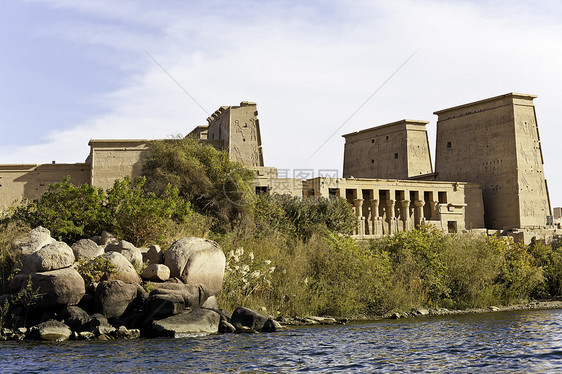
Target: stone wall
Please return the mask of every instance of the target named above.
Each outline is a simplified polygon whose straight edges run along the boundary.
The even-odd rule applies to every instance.
[[[78,185],[90,182],[90,165],[85,163],[78,163],[76,164],[42,164],[44,165],[32,164],[0,165],[0,212],[9,208],[22,200],[23,198],[32,200],[41,196],[49,185],[63,180],[67,175],[72,183]]]
[[[105,189],[111,188],[115,180],[124,178],[126,176],[133,178],[142,175],[142,164],[147,151],[147,140],[91,140],[89,144],[91,148],[88,159],[91,164],[91,179],[88,181],[91,185]]]
[[[345,139],[343,177],[368,178],[384,178],[403,179],[432,172],[432,167],[426,128],[427,121],[402,120],[400,121],[343,135]]]
[[[550,211],[543,168],[542,155],[533,101],[536,96],[516,94],[507,94],[496,97],[436,112],[438,116],[436,152],[436,174],[438,180],[471,182],[480,184],[482,188],[486,228],[503,229],[546,226],[546,217]]]
[[[303,192],[305,196],[317,196],[325,197],[336,196],[346,199],[352,206],[359,220],[359,227],[356,234],[361,236],[365,235],[378,236],[414,229],[422,224],[430,224],[446,232],[455,232],[468,229],[483,228],[484,224],[483,218],[484,214],[480,188],[477,184],[451,182],[375,179],[343,178],[314,178],[304,182]]]

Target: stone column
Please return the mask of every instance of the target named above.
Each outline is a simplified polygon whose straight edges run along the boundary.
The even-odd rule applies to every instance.
[[[371,217],[370,218],[371,222],[370,223],[371,230],[370,231],[371,235],[375,235],[379,234],[378,226],[379,220],[380,222],[379,211],[379,200],[377,199],[371,199],[370,202]]]
[[[414,217],[414,223],[416,227],[420,227],[422,219],[423,215],[423,208],[425,204],[425,202],[420,200],[415,200],[417,201],[414,201],[415,208]]]
[[[396,221],[394,209],[395,204],[395,200],[386,200],[387,208],[387,216],[386,218],[388,223],[389,229],[389,233],[391,234],[396,232],[396,228],[395,221]]]
[[[429,202],[431,206],[431,220],[435,220],[439,219],[437,209],[436,210],[438,203],[437,201],[433,201]]]
[[[401,216],[403,223],[403,230],[406,231],[410,228],[408,226],[409,220],[409,211],[410,201],[408,200],[402,200],[401,203]]]
[[[354,199],[354,205],[359,222],[358,233],[358,235],[364,235],[364,227],[363,206],[363,199]]]

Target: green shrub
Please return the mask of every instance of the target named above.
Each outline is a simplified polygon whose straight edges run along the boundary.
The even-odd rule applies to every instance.
[[[4,222],[0,223],[0,279],[2,291],[7,291],[7,286],[14,272],[14,266],[19,262],[20,253],[16,249],[16,242],[22,240],[29,235],[30,227],[25,222],[13,220],[7,220]]]
[[[108,218],[107,212],[103,208],[105,194],[103,190],[86,184],[77,187],[70,182],[70,178],[66,177],[63,181],[50,185],[45,193],[38,199],[17,208],[12,218],[22,220],[32,227],[42,226],[48,228],[54,238],[68,242],[73,242],[81,238],[88,237],[98,234],[104,229]]]
[[[284,195],[274,195],[270,196],[263,196],[256,200],[254,211],[254,220],[260,233],[267,233],[271,231],[281,231],[305,240],[310,238],[313,234],[320,231],[347,234],[351,234],[357,225],[357,219],[350,206],[346,201],[340,198],[301,198]]]
[[[76,269],[81,276],[84,280],[86,287],[89,287],[110,275],[119,275],[116,266],[108,259],[102,256],[98,256],[93,259],[89,260],[81,260],[78,265]]]
[[[116,180],[113,187],[107,191],[107,198],[104,206],[107,215],[110,219],[107,227],[116,235],[138,245],[157,242],[161,241],[166,233],[166,228],[174,222],[184,225],[191,213],[190,204],[179,196],[179,190],[168,185],[157,195],[152,192],[145,192],[142,187],[146,181],[144,177],[136,178],[132,181],[127,177],[122,180]]]
[[[68,177],[61,182],[50,185],[45,193],[38,199],[18,208],[9,220],[21,220],[31,227],[42,226],[48,228],[54,238],[71,244],[80,239],[100,234],[104,230],[112,232],[118,236],[137,245],[141,245],[151,242],[160,242],[170,227],[186,223],[191,213],[190,204],[180,197],[177,189],[167,186],[157,194],[142,190],[146,179],[142,177],[131,180],[128,176],[122,180],[116,180],[113,187],[106,191],[89,185],[73,186]]]
[[[230,161],[229,154],[190,138],[177,138],[166,140],[157,140],[149,143],[149,152],[143,166],[143,173],[147,179],[146,190],[158,193],[162,191],[169,185],[178,189],[181,196],[190,201],[194,209],[201,213],[209,215],[215,218],[216,228],[223,231],[231,227],[233,223],[239,222],[243,215],[248,213],[254,198],[254,194],[249,184],[253,177],[253,172],[247,169],[239,163]]]

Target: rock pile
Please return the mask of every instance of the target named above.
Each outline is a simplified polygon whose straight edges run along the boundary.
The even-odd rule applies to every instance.
[[[180,239],[164,251],[155,245],[148,248],[137,248],[129,242],[117,239],[108,233],[88,239],[79,240],[71,246],[53,239],[47,229],[39,227],[32,230],[27,240],[17,244],[21,255],[18,271],[9,284],[9,294],[0,296],[0,307],[5,304],[9,309],[2,317],[3,327],[0,331],[0,339],[15,339],[76,340],[173,336],[177,337],[195,333],[279,331],[281,327],[277,321],[245,308],[237,308],[232,315],[219,309],[215,296],[221,289],[224,275],[225,257],[219,245],[213,241],[192,237]],[[96,274],[84,274],[101,260],[111,263],[114,270]]]

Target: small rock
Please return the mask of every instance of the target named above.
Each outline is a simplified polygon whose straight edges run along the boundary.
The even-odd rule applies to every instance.
[[[104,254],[104,249],[92,240],[88,239],[81,239],[72,245],[72,249],[76,260],[90,260],[96,257],[100,256]]]
[[[132,264],[121,254],[117,252],[108,252],[103,255],[103,257],[109,259],[116,268],[116,273],[110,274],[106,276],[107,280],[120,280],[127,283],[134,283],[141,284],[141,279]]]
[[[160,264],[149,264],[143,271],[141,277],[148,280],[153,281],[160,281],[162,282],[168,280],[170,276],[170,269],[166,265]]]
[[[33,253],[26,256],[22,259],[24,273],[30,273],[51,271],[71,267],[75,260],[74,252],[65,242],[56,242],[54,243],[48,244]]]
[[[101,236],[101,240],[100,245],[116,244],[118,241],[112,234],[106,231],[103,231]]]
[[[271,318],[265,322],[265,323],[261,330],[261,332],[276,332],[283,331],[284,329],[281,324],[277,321]]]
[[[416,314],[418,315],[425,316],[429,315],[429,310],[421,308],[417,309],[416,310]]]
[[[61,311],[60,316],[63,319],[64,323],[68,325],[72,330],[76,331],[80,331],[84,325],[90,321],[90,316],[84,310],[77,306],[67,306]]]
[[[148,261],[149,265],[156,264],[162,264],[163,262],[163,253],[158,245],[152,245],[148,250],[143,258],[143,261]]]
[[[206,309],[200,309],[188,312],[185,312],[160,320],[153,321],[152,328],[152,335],[160,337],[179,337],[194,333],[217,333],[220,320],[219,314],[213,311]]]
[[[39,226],[30,231],[29,239],[23,242],[15,243],[22,255],[27,255],[33,253],[37,251],[46,245],[51,244],[57,241],[50,236],[50,231],[47,229]]]
[[[236,331],[236,327],[233,326],[233,325],[226,321],[221,319],[219,326],[218,332],[221,333],[233,333]]]
[[[242,327],[240,326],[248,327],[257,331],[260,331],[263,327],[265,323],[269,318],[269,317],[245,307],[238,307],[233,313],[230,322],[233,325],[238,329]]]
[[[78,333],[78,339],[81,340],[90,340],[94,338],[95,338],[95,334],[91,332],[87,331],[83,331]]]
[[[150,318],[160,318],[178,314],[183,312],[186,308],[185,301],[181,294],[177,293],[173,293],[163,294],[153,293],[145,300],[143,309]]]
[[[200,306],[203,308],[214,309],[218,309],[219,307],[218,302],[215,296],[211,296]]]
[[[41,323],[31,328],[30,335],[33,337],[38,338],[42,340],[55,341],[61,341],[68,340],[72,333],[69,327],[62,322],[50,320],[46,322]]]
[[[236,328],[235,333],[241,334],[239,333],[255,334],[259,333],[258,331],[249,327],[240,325]]]

